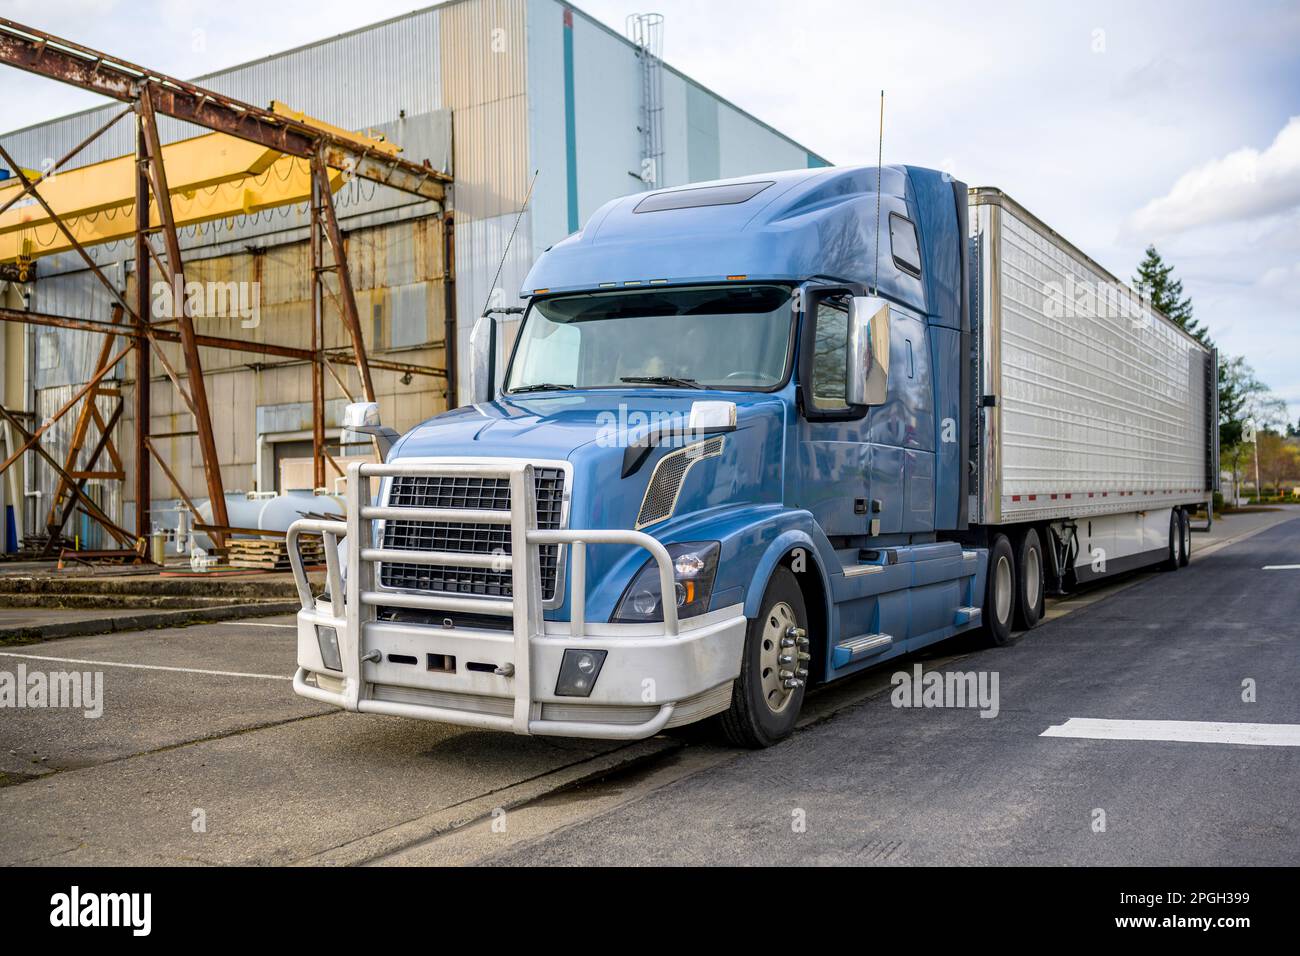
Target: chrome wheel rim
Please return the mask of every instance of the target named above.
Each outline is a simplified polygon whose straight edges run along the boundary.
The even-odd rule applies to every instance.
[[[1183,558],[1186,559],[1190,557],[1191,542],[1190,529],[1190,525],[1188,521],[1184,520],[1180,523],[1182,528]]]
[[[1012,600],[1012,579],[1011,564],[1008,557],[1000,556],[995,568],[995,589],[994,602],[998,622],[1008,621]]]
[[[761,690],[765,704],[771,713],[780,714],[787,708],[806,677],[806,668],[808,639],[805,631],[799,624],[791,606],[785,602],[777,602],[767,612],[760,637],[759,660]]]

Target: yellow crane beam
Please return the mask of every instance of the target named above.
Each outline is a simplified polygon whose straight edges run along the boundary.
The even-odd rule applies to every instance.
[[[254,213],[258,211],[308,201],[311,195],[311,177],[308,161],[282,154],[262,175],[242,177],[183,191],[177,188],[171,190],[171,206],[177,228]],[[60,217],[76,240],[85,246],[130,238],[135,232],[134,194],[129,203],[111,203],[90,214]],[[72,245],[61,230],[47,217],[0,234],[0,263],[25,261],[70,250]],[[335,192],[344,183],[344,171],[330,169],[330,189]],[[159,226],[161,222],[156,203],[151,203],[150,226]],[[72,170],[54,178],[74,177],[80,170]]]
[[[214,132],[165,145],[162,150],[174,218],[178,227],[250,214],[265,209],[309,201],[312,192],[309,162],[225,133]],[[80,244],[87,246],[127,238],[135,231],[136,158],[132,155],[114,158],[41,178],[36,188]],[[23,262],[72,249],[72,245],[44,208],[29,195],[22,195],[22,185],[16,178],[0,182],[0,209],[20,195],[0,216],[0,263]],[[272,111],[353,141],[367,149],[396,157],[401,148],[380,137],[344,131],[275,102]],[[351,170],[330,167],[329,184],[333,192],[341,186]],[[151,203],[150,222],[155,226],[161,223],[156,204]]]

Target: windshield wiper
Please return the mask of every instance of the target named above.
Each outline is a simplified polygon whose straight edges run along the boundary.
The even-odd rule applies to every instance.
[[[510,390],[510,394],[556,390],[573,390],[576,386],[569,384],[541,383],[536,383],[517,387]]]
[[[627,383],[642,384],[653,384],[700,389],[706,389],[710,386],[703,385],[694,379],[669,376],[632,376],[628,377],[621,377],[620,381]]]

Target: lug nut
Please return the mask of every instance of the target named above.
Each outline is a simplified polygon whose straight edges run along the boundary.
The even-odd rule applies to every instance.
[[[780,641],[780,646],[783,648],[789,648],[794,647],[796,643],[794,639],[790,637],[783,637]]]
[[[798,660],[801,662],[805,662],[811,660],[811,655],[806,652],[800,651],[797,656]]]
[[[808,670],[805,668],[798,668],[795,673],[798,678],[803,679],[808,676]]]
[[[791,677],[784,680],[783,684],[786,689],[794,689],[803,686],[803,681],[797,678]]]
[[[778,675],[782,679],[789,679],[795,677],[794,673],[790,670],[786,669],[780,669]]]
[[[786,635],[797,640],[803,640],[806,636],[806,629],[793,625],[787,628]]]
[[[788,665],[794,663],[794,656],[787,654],[778,656],[778,663],[781,665]]]

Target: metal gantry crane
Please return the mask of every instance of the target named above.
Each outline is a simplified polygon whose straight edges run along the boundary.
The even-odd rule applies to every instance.
[[[338,128],[274,102],[266,110],[0,17],[0,63],[88,90],[128,104],[40,175],[22,169],[0,143],[0,160],[14,173],[14,181],[0,186],[0,260],[17,278],[27,278],[33,257],[73,250],[112,297],[110,321],[0,308],[0,321],[86,330],[106,336],[91,377],[63,407],[32,431],[0,404],[0,415],[20,436],[0,471],[0,475],[29,450],[44,460],[60,478],[46,521],[51,550],[74,510],[90,515],[125,549],[144,555],[143,541],[150,532],[150,455],[197,516],[197,508],[149,435],[151,362],[155,357],[194,419],[212,517],[211,524],[196,526],[223,545],[225,535],[245,530],[230,527],[198,348],[230,349],[309,361],[312,367],[313,471],[317,488],[325,484],[324,375],[328,372],[346,395],[353,396],[333,365],[354,363],[366,400],[375,400],[370,368],[446,377],[449,406],[456,396],[450,174],[401,158],[395,144]],[[438,203],[445,221],[446,369],[368,359],[332,192],[353,176]],[[177,229],[185,225],[307,200],[311,209],[312,333],[310,349],[196,334],[192,320]],[[109,435],[122,412],[121,395],[101,382],[130,356],[135,377],[134,531],[120,527],[83,490],[91,477],[125,478],[125,467]],[[133,236],[136,277],[134,301],[129,303],[85,249],[88,245]],[[136,154],[60,173],[87,146],[129,115],[136,126]],[[76,421],[70,455],[60,464],[39,442],[50,427],[82,402]],[[152,320],[149,277],[155,267],[174,292],[170,312],[174,330]],[[324,300],[333,302],[351,341],[350,353],[323,349]],[[164,146],[156,123],[161,114],[210,130],[208,134]],[[82,467],[76,468],[93,420],[101,436]],[[184,370],[175,367],[161,346],[164,342],[180,344]],[[194,201],[195,189],[216,187],[216,207]],[[120,399],[107,420],[94,402],[104,395]],[[105,453],[113,467],[95,470]]]

